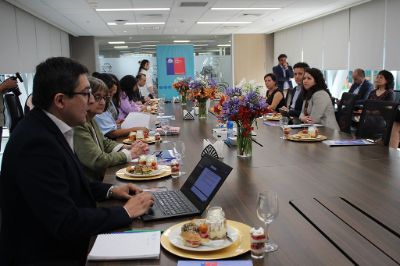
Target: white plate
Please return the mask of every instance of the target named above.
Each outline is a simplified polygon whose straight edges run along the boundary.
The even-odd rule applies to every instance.
[[[151,171],[149,174],[143,174],[129,173],[126,169],[125,167],[124,171],[124,174],[128,176],[135,177],[150,177],[154,176],[159,175],[164,172],[166,167],[163,165],[158,165],[158,169],[156,170]]]
[[[239,238],[239,234],[238,230],[228,225],[227,230],[229,237],[234,241],[230,241],[226,239],[216,240],[210,240],[206,243],[202,243],[199,247],[189,247],[184,245],[184,242],[180,235],[181,231],[180,227],[173,228],[170,234],[169,235],[169,239],[170,243],[179,248],[190,251],[197,251],[201,252],[206,251],[213,251],[222,249],[228,247],[234,243]]]

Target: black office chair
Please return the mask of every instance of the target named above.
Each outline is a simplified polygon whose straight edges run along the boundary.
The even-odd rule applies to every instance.
[[[400,90],[394,90],[395,100],[395,102],[400,103]]]
[[[19,99],[16,95],[12,93],[9,93],[4,95],[4,102],[6,113],[7,127],[9,128],[10,132],[11,133],[15,128],[17,124],[24,116],[22,106]]]
[[[343,93],[341,98],[338,104],[337,112],[336,115],[337,121],[341,131],[351,134],[351,128],[353,112],[354,107],[356,98],[356,95],[355,95],[351,93],[344,92],[346,93]]]
[[[376,140],[382,141],[384,145],[388,145],[390,139],[391,131],[394,119],[397,111],[398,103],[385,101],[373,100],[366,100],[364,103],[363,110],[361,114],[359,125],[357,132],[357,137],[364,138],[368,138],[378,141]]]

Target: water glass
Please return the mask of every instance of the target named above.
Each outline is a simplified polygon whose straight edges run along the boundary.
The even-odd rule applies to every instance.
[[[278,197],[276,192],[270,191],[265,191],[258,194],[257,215],[260,220],[264,222],[265,226],[265,230],[264,230],[266,238],[265,252],[272,252],[278,249],[278,245],[272,241],[269,236],[268,230],[269,226],[278,215],[279,211],[278,202]]]

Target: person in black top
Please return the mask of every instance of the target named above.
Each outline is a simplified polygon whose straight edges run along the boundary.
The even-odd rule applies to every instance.
[[[271,111],[275,111],[284,106],[284,96],[282,92],[278,89],[277,84],[277,79],[275,75],[276,74],[271,73],[264,75],[265,86],[266,84],[267,90],[268,90],[266,95],[268,107]]]

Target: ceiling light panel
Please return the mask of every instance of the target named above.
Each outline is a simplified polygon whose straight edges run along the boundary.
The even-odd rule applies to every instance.
[[[109,44],[125,44],[125,41],[111,41],[109,42],[107,43]]]

